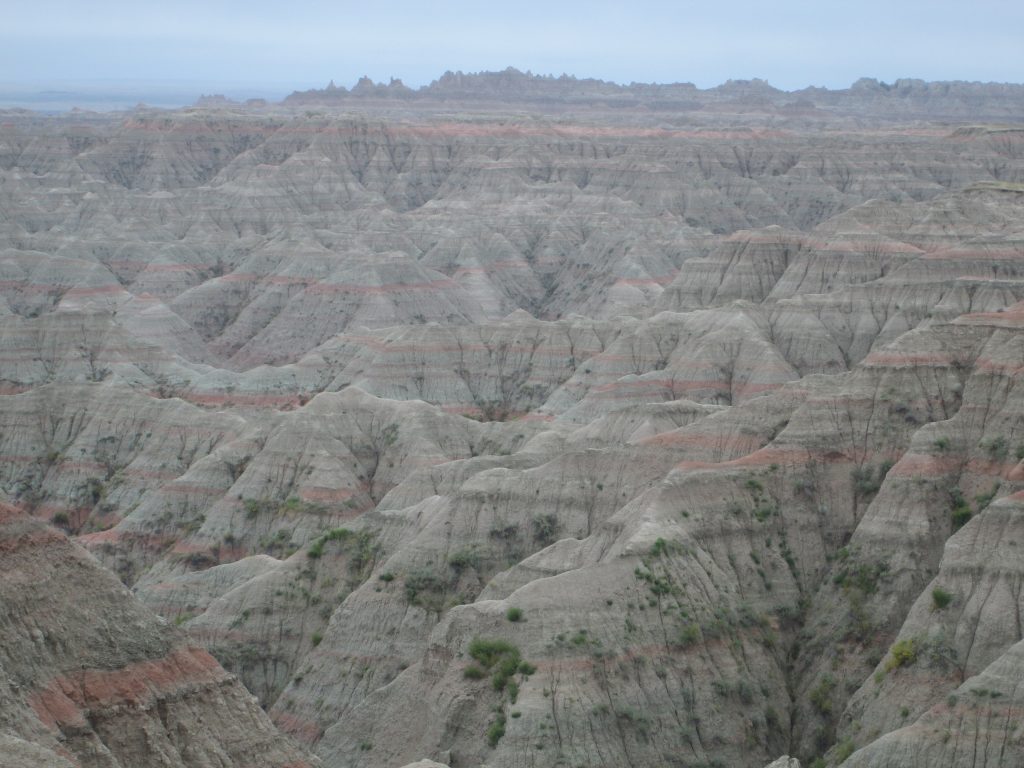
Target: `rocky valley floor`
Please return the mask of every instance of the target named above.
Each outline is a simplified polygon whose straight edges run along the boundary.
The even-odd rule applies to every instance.
[[[506,80],[447,79],[416,96],[385,85],[302,93],[277,106],[220,104],[112,115],[0,112],[0,763],[4,766],[394,768],[425,759],[449,766],[758,768],[790,754],[808,766],[991,768],[1024,765],[1024,141],[1022,89],[910,82],[783,94],[755,81],[705,91],[620,89],[502,73]]]

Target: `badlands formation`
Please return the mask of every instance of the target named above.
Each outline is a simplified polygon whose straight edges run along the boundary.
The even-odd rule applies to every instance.
[[[690,86],[628,86],[509,72],[445,77],[416,92],[397,82],[304,92],[272,106],[205,98],[193,109],[57,116],[0,113],[0,764],[14,768],[490,766],[494,768],[845,766],[855,768],[1024,766],[1024,87],[864,80],[847,90],[782,93],[757,80],[701,91]]]

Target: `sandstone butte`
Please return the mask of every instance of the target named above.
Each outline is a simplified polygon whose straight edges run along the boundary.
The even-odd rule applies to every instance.
[[[0,762],[5,768],[536,767],[1010,768],[1024,764],[1024,86],[861,80],[848,90],[781,92],[758,80],[708,89],[537,77],[513,71],[447,75],[416,92],[397,82],[297,93],[275,106],[206,98],[191,109],[52,115],[0,112]]]

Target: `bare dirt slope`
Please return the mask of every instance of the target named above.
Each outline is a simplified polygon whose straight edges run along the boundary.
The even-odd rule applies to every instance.
[[[0,748],[25,766],[254,765],[396,766],[427,759],[447,766],[762,766],[787,753],[815,766],[1014,766],[1024,762],[1024,736],[1015,723],[1021,676],[1024,477],[1024,141],[1018,86],[860,82],[847,91],[785,94],[756,81],[702,91],[685,86],[633,87],[505,73],[448,76],[416,93],[396,83],[295,94],[283,105],[259,108],[207,103],[188,110],[50,118],[11,112],[0,120],[0,488],[3,499]]]

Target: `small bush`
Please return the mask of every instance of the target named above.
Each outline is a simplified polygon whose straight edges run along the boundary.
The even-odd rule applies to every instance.
[[[690,646],[696,643],[700,640],[701,635],[699,626],[695,623],[691,623],[679,630],[677,643],[684,647]]]
[[[936,610],[941,610],[946,608],[952,602],[953,595],[940,587],[936,587],[932,592],[933,608]]]
[[[847,738],[837,747],[835,755],[837,765],[841,764],[852,755],[855,750],[855,746],[852,739]]]
[[[431,610],[439,610],[438,600],[442,597],[447,584],[446,579],[431,570],[425,569],[416,569],[405,576],[405,592],[407,601],[413,605],[418,605]]]
[[[669,551],[670,547],[669,543],[663,538],[659,537],[652,546],[650,553],[652,557],[659,557],[665,554]]]
[[[518,665],[519,651],[516,646],[503,640],[475,638],[470,644],[468,650],[471,657],[478,662],[486,669],[490,669],[501,660],[506,657],[516,656]]]
[[[323,638],[322,634],[316,631],[311,637],[311,642],[314,647],[318,646],[321,642]]]
[[[448,565],[459,574],[466,570],[479,568],[481,557],[475,549],[469,548],[456,551],[448,557]]]
[[[506,617],[508,621],[513,622],[518,622],[522,620],[523,616],[523,612],[520,608],[516,607],[510,607],[506,613]]]
[[[885,666],[887,672],[903,666],[908,666],[914,663],[917,658],[917,645],[913,638],[906,638],[895,643],[890,650],[890,657]]]
[[[395,576],[392,572],[386,572],[379,575],[379,580],[384,582],[389,583],[394,580]]]
[[[1005,437],[998,436],[986,442],[982,442],[981,446],[986,450],[992,460],[996,460],[1001,461],[1007,458],[1008,450],[1008,445]]]
[[[486,674],[485,670],[475,664],[473,664],[465,668],[464,672],[464,676],[466,679],[477,680],[482,679]]]
[[[552,513],[534,515],[531,525],[533,537],[539,544],[548,545],[554,541],[559,528],[558,519],[556,515]]]
[[[816,687],[811,691],[809,696],[811,702],[819,713],[823,715],[827,715],[831,713],[833,708],[832,693],[835,688],[836,684],[833,678],[829,675],[825,675]]]
[[[505,734],[506,718],[504,714],[499,714],[489,727],[486,735],[488,743],[492,748],[496,747],[498,743]]]
[[[965,504],[959,505],[954,508],[951,515],[953,530],[956,531],[963,527],[972,517],[972,513],[969,507]]]

